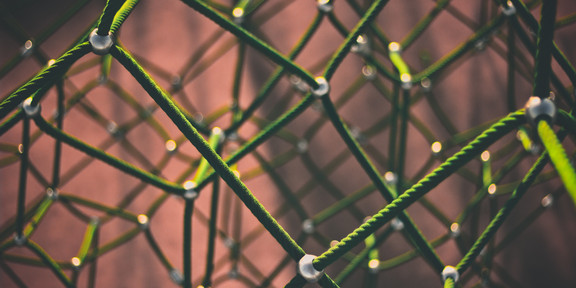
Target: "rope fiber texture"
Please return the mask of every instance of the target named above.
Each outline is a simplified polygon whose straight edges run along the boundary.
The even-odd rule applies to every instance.
[[[574,40],[576,5],[567,1],[441,0],[199,1],[80,0],[52,7],[35,0],[0,3],[0,224],[0,287],[305,287],[311,281],[322,287],[560,287],[576,285],[576,275],[556,268],[574,263],[576,228],[575,120],[572,115],[575,100]],[[524,104],[531,95],[553,99],[558,117],[527,118]],[[324,274],[312,279],[295,268],[304,254],[316,255],[311,266]],[[108,52],[94,51],[89,37],[95,28],[101,40],[111,34],[112,47]],[[443,280],[444,268],[456,274]]]

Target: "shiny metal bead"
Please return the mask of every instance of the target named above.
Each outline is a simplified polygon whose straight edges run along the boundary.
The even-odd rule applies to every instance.
[[[455,281],[453,282],[458,282],[459,278],[459,274],[458,270],[455,267],[448,265],[443,269],[441,276],[442,276],[442,280],[445,282],[447,278],[451,278]]]
[[[26,236],[22,235],[14,234],[14,241],[17,246],[23,246],[27,241],[27,240]]]
[[[33,118],[40,114],[41,109],[40,106],[40,105],[33,106],[32,103],[32,97],[28,97],[22,104],[22,108],[28,118]]]
[[[532,125],[536,125],[539,120],[547,120],[553,122],[556,116],[557,109],[553,101],[548,98],[543,99],[539,97],[535,96],[531,96],[527,102],[525,107],[526,111],[525,113],[528,120]]]
[[[507,16],[511,16],[515,14],[516,14],[516,9],[512,2],[508,0],[506,6],[503,6],[502,9],[502,13]]]
[[[93,52],[98,55],[104,55],[108,54],[110,50],[114,43],[113,38],[111,33],[108,33],[110,34],[103,36],[96,33],[98,29],[94,29],[91,33],[89,37],[89,43],[91,44]]]
[[[324,13],[330,13],[333,9],[333,5],[331,0],[317,0],[317,6],[318,10]]]
[[[172,269],[169,273],[169,275],[172,281],[177,284],[180,285],[182,285],[184,281],[183,277],[181,273],[181,272],[176,269]]]
[[[316,81],[319,86],[319,87],[315,89],[311,89],[311,93],[317,97],[319,98],[323,96],[328,94],[330,90],[330,86],[328,82],[325,78],[320,76],[315,78]]]
[[[317,257],[316,256],[309,254],[305,254],[300,260],[298,264],[298,273],[309,283],[315,283],[324,275],[324,271],[323,270],[319,271],[314,268],[312,264],[313,260]]]

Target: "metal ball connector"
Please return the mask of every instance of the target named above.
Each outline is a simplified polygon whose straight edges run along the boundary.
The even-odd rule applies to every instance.
[[[330,86],[326,78],[319,76],[321,77],[316,77],[315,80],[318,85],[318,88],[312,89],[311,88],[311,93],[317,97],[318,98],[320,98],[328,94],[330,90]]]
[[[368,36],[366,35],[359,35],[356,40],[354,44],[351,47],[351,52],[361,55],[369,55],[371,52],[370,42]]]
[[[108,54],[110,50],[114,43],[113,39],[113,35],[109,32],[108,35],[102,36],[97,33],[98,29],[96,27],[91,33],[89,37],[89,43],[91,44],[93,52],[98,55],[104,55]]]
[[[317,0],[317,6],[318,10],[324,13],[330,13],[333,9],[333,5],[331,0]]]
[[[14,241],[17,246],[23,246],[27,241],[27,239],[25,235],[22,235],[14,234]]]
[[[512,2],[511,1],[507,1],[506,6],[502,6],[501,9],[502,9],[502,13],[507,16],[511,16],[515,14],[516,14],[516,9]]]
[[[39,115],[41,110],[40,105],[33,106],[32,103],[32,97],[28,97],[22,104],[22,108],[27,118],[33,118]]]
[[[182,276],[181,272],[176,269],[172,269],[169,273],[169,275],[171,279],[174,283],[178,285],[182,285],[184,282],[183,276]]]
[[[324,274],[324,270],[319,271],[314,268],[312,263],[316,256],[310,254],[306,254],[299,260],[298,267],[298,273],[309,283],[316,283]]]
[[[546,120],[552,122],[556,119],[557,109],[553,101],[548,98],[543,99],[539,97],[535,96],[531,96],[527,102],[525,106],[526,109],[525,114],[529,122],[533,125],[537,125],[538,121],[542,120]]]
[[[445,282],[447,278],[451,278],[455,281],[453,282],[458,282],[459,278],[459,273],[457,269],[455,267],[448,265],[447,267],[446,265],[441,274],[443,282]]]
[[[54,201],[58,199],[59,193],[59,189],[55,188],[48,187],[46,190],[46,196],[50,199]]]
[[[309,234],[313,234],[315,230],[315,226],[313,220],[311,219],[305,219],[302,223],[302,229],[304,233]]]
[[[397,218],[393,218],[390,223],[391,226],[394,231],[399,231],[403,229],[404,228],[404,224],[401,220]]]
[[[190,181],[186,181],[183,186],[185,190],[182,196],[185,200],[191,200],[189,201],[196,199],[198,196],[198,192],[194,189],[196,188],[196,184],[194,181],[188,180]]]
[[[232,14],[234,23],[239,25],[243,24],[243,23],[245,19],[245,11],[243,8],[237,7],[233,9]]]
[[[144,214],[139,214],[137,217],[137,219],[138,225],[141,230],[144,230],[148,229],[150,224],[149,221],[150,220],[148,216]]]

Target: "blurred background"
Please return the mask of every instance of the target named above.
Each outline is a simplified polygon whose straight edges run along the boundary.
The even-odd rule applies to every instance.
[[[502,15],[499,1],[413,1],[389,1],[330,79],[330,98],[378,171],[392,185],[401,190],[410,187],[497,120],[522,107],[531,94],[534,69],[533,51],[536,41],[530,27],[517,16],[506,18],[493,32],[469,44],[461,56],[406,90],[378,70],[377,64],[396,74],[387,54],[389,41],[404,42],[413,29],[430,18],[421,35],[402,50],[402,56],[414,75],[444,58]],[[60,156],[54,152],[59,142],[30,123],[31,139],[26,184],[20,184],[22,121],[0,134],[0,244],[13,240],[19,191],[26,191],[26,223],[31,223],[46,199],[54,199],[29,237],[53,258],[77,287],[178,287],[182,276],[184,201],[63,143]],[[309,89],[301,79],[286,72],[267,93],[260,93],[278,65],[181,1],[141,1],[115,36],[118,42],[137,60],[198,126],[207,140],[211,129],[218,126],[227,132],[219,150],[225,158],[299,102]],[[317,101],[232,167],[256,197],[308,254],[320,255],[387,204],[353,156]],[[202,157],[135,79],[116,60],[89,53],[74,64],[66,75],[48,90],[41,102],[43,118],[54,122],[60,97],[65,97],[62,130],[88,144],[169,181],[182,184],[192,179]],[[576,215],[574,206],[552,166],[548,165],[462,280],[462,287],[574,287],[576,283]],[[466,165],[406,210],[446,265],[456,265],[539,156],[538,143],[526,151],[514,132],[492,145],[484,155]],[[295,264],[223,181],[204,186],[195,202],[192,228],[192,286],[206,283],[209,223],[214,192],[218,192],[214,270],[210,280],[213,287],[283,287],[295,274]],[[92,30],[106,3],[102,1],[1,1],[0,6],[0,97],[5,98]],[[294,61],[313,75],[318,75],[372,2],[360,0],[334,1],[331,13],[320,13],[314,0],[287,1],[205,1],[282,54],[289,55],[318,16],[321,22]],[[351,260],[366,247],[361,244],[325,270],[328,275],[339,279],[341,287],[443,287],[439,274],[420,257],[402,229],[387,224],[374,235],[383,239],[370,258],[347,270]],[[26,247],[14,247],[0,251],[0,287],[64,287],[54,272]],[[574,63],[576,2],[560,0],[558,6],[554,38],[559,49]],[[557,62],[552,62],[555,79],[551,88],[559,108],[570,112],[574,87]],[[407,118],[406,141],[400,139],[401,106],[391,104],[409,93]],[[93,241],[85,262],[73,264],[87,238]],[[238,121],[259,96],[266,97],[245,122]],[[540,18],[541,1],[527,1],[527,6],[536,20]],[[248,2],[244,17],[232,17],[234,6]],[[574,153],[573,134],[563,143],[570,156]],[[531,127],[523,125],[520,134],[529,136]],[[470,204],[480,192],[483,196],[477,205]],[[514,24],[525,33],[510,32]],[[490,183],[484,181],[486,173],[492,176]]]

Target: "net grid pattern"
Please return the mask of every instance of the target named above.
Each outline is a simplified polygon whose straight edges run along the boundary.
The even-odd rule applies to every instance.
[[[211,287],[234,280],[248,287],[303,287],[309,282],[325,287],[347,286],[361,280],[364,287],[380,287],[381,273],[419,260],[440,287],[519,286],[496,259],[557,200],[576,204],[576,173],[572,164],[574,145],[573,93],[576,70],[554,41],[553,33],[575,22],[574,13],[557,19],[557,1],[482,1],[486,18],[477,23],[447,0],[436,1],[399,42],[394,42],[379,24],[379,17],[393,1],[311,1],[314,13],[297,42],[283,53],[260,28],[294,3],[242,0],[232,3],[186,0],[181,2],[216,25],[177,72],[169,71],[123,45],[121,27],[140,1],[108,1],[100,16],[83,30],[60,57],[51,60],[41,49],[44,43],[90,2],[78,0],[32,40],[10,12],[0,15],[6,30],[23,45],[18,54],[1,65],[0,80],[31,58],[42,66],[36,74],[5,95],[0,104],[0,172],[15,179],[0,192],[15,195],[10,217],[0,227],[0,268],[11,285],[26,287],[27,280],[19,275],[20,267],[40,267],[49,271],[63,287],[96,286],[99,259],[141,238],[175,285]],[[505,61],[508,73],[502,93],[505,113],[462,130],[435,95],[438,83],[449,80],[468,59],[487,50]],[[473,31],[436,61],[419,54],[420,64],[415,64],[411,49],[443,13],[451,16]],[[71,259],[61,260],[36,233],[48,219],[58,204],[76,221],[78,251]],[[86,171],[100,178],[99,168],[122,173],[124,191],[115,203],[104,203],[89,192],[63,190]],[[221,67],[232,81],[230,98],[206,113],[203,98],[192,94],[212,66]],[[181,210],[180,255],[167,255],[154,217],[174,201]],[[429,198],[456,176],[473,190],[463,207],[445,207]],[[263,236],[280,248],[282,257],[269,267],[260,267],[252,253]],[[341,37],[308,64],[307,49],[327,28]],[[517,204],[537,184],[549,187],[538,205],[517,213]],[[374,116],[355,119],[360,91],[376,95],[368,100],[382,107],[370,111]],[[244,89],[253,59],[264,63],[266,74],[256,81],[257,92]],[[433,233],[406,209],[423,209],[443,231]],[[306,254],[318,254],[309,265],[321,274],[312,277],[294,268]],[[346,184],[339,182],[345,162],[362,175]],[[498,234],[512,212],[524,217],[504,235]],[[86,131],[67,131],[67,119],[84,119]],[[111,238],[105,231],[106,226],[121,221],[126,229]],[[35,161],[37,147],[49,147],[51,161]],[[401,241],[406,248],[390,255],[386,250],[387,241]],[[515,80],[530,84],[532,98],[520,94]],[[197,243],[203,243],[202,267],[194,267]],[[304,169],[309,178],[294,180],[289,167]],[[414,159],[409,147],[426,147],[426,157]],[[333,137],[334,147],[315,147],[320,137]],[[448,245],[460,253],[448,261],[440,251]],[[427,108],[438,123],[428,123],[420,113]],[[162,146],[165,152],[151,156],[145,147]],[[339,15],[338,4],[346,7],[357,18]],[[324,148],[330,156],[320,162],[313,155]],[[0,3],[0,10],[9,11],[23,4]],[[328,228],[340,221],[345,233],[336,233]],[[110,47],[96,48],[95,39],[112,42]],[[258,181],[274,186],[271,197]],[[243,217],[257,219],[253,226],[242,224]],[[351,66],[357,68],[353,74],[338,74]],[[217,61],[230,58],[227,68]],[[101,189],[116,189],[103,182]],[[85,75],[98,70],[97,78]],[[90,132],[99,136],[85,140]],[[277,146],[270,152],[265,145]]]

